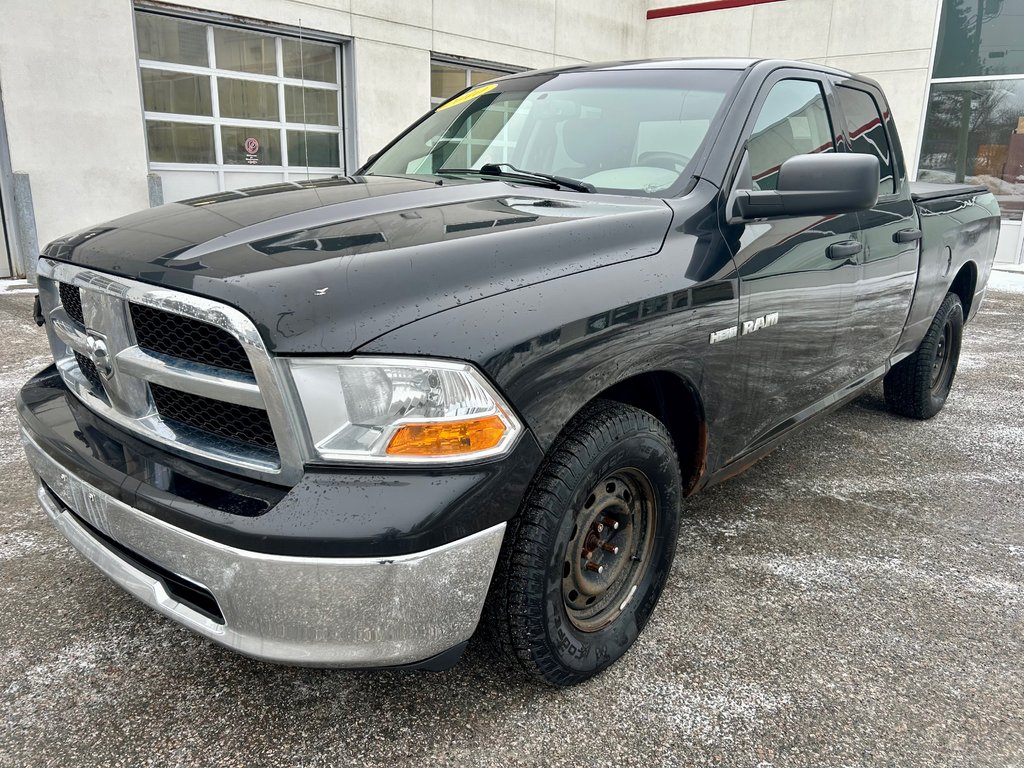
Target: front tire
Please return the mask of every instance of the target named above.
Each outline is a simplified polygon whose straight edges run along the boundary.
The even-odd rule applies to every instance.
[[[485,618],[506,652],[533,677],[555,686],[572,686],[602,671],[622,656],[636,640],[653,611],[671,568],[678,533],[681,478],[673,442],[666,428],[648,412],[614,402],[597,400],[576,417],[555,444],[527,494],[522,510],[506,535]]]
[[[913,354],[894,366],[885,377],[883,386],[885,401],[891,411],[904,416],[922,420],[931,418],[941,410],[949,395],[958,365],[961,347],[964,317],[962,304],[957,294],[947,293],[919,348]]]

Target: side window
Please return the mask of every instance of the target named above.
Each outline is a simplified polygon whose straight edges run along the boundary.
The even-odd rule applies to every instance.
[[[837,86],[836,91],[845,118],[853,152],[877,155],[880,166],[880,180],[879,195],[885,195],[895,193],[895,164],[880,111],[873,97],[867,92],[843,86]]]
[[[778,171],[784,161],[796,155],[834,151],[833,136],[823,93],[820,84],[814,81],[790,79],[780,81],[773,86],[761,108],[747,145],[751,171],[755,188],[762,190],[773,190],[777,188]]]

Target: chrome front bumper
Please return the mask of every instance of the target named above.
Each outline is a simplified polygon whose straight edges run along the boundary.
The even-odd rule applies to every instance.
[[[185,532],[128,505],[71,475],[48,455],[23,430],[22,437],[29,463],[40,479],[38,497],[42,508],[75,548],[117,584],[154,609],[206,637],[245,655],[281,663],[316,666],[371,667],[414,664],[446,651],[470,638],[478,622],[505,529],[504,523],[435,549],[392,558],[324,558],[271,555],[237,549]],[[223,617],[222,623],[175,598],[161,580],[117,551],[87,526],[91,526],[129,551],[212,594]]]

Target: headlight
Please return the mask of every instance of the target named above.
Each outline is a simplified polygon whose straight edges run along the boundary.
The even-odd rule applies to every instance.
[[[313,448],[320,459],[398,463],[426,463],[463,461],[502,454],[510,448],[522,427],[510,409],[477,370],[469,365],[444,361],[358,357],[347,359],[290,358],[287,363],[300,401]]]

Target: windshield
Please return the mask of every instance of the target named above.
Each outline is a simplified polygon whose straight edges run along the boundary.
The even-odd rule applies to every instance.
[[[727,70],[650,70],[639,69],[555,73],[529,75],[478,86],[441,105],[367,166],[368,174],[427,176],[509,175],[522,182],[521,172],[546,174],[588,183],[599,191],[654,195],[673,187],[688,170],[728,92],[741,73]]]

